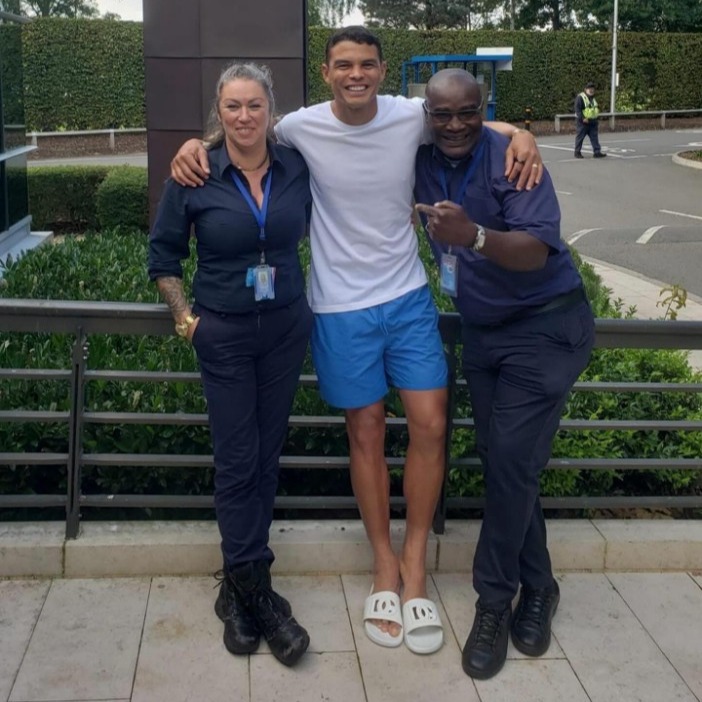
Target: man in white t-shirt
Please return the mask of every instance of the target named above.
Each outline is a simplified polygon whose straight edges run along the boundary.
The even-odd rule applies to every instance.
[[[366,634],[377,644],[392,647],[404,643],[415,653],[432,653],[442,646],[443,632],[437,606],[427,597],[425,565],[428,535],[443,479],[446,418],[446,364],[437,325],[438,316],[429,291],[412,221],[415,151],[427,138],[421,100],[377,95],[386,71],[379,39],[364,27],[349,27],[337,31],[329,38],[322,72],[333,93],[333,101],[301,109],[284,117],[275,128],[279,143],[299,149],[310,169],[313,206],[310,226],[312,266],[308,295],[316,319],[311,348],[322,395],[329,404],[345,409],[350,448],[352,485],[374,554],[374,582],[363,613]],[[405,540],[399,558],[391,546],[389,526],[389,481],[385,453],[385,397],[389,384],[398,389],[406,412],[410,439],[404,468],[404,491],[407,503]],[[538,183],[542,165],[532,136],[515,138],[505,166],[511,177],[519,177],[520,188]],[[181,185],[198,185],[208,176],[206,151],[197,140],[185,143],[172,163],[172,175]],[[514,137],[520,131],[502,122],[493,126]]]

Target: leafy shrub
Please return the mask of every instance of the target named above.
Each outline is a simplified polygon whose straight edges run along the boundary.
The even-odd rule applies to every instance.
[[[118,227],[137,228],[146,231],[149,225],[148,212],[148,189],[147,172],[145,168],[129,166],[121,166],[111,170],[99,186],[96,195],[96,203],[97,215],[100,226],[104,229],[110,229]]]
[[[119,237],[111,230],[82,239],[68,238],[60,246],[42,247],[11,263],[0,287],[0,297],[23,298],[157,302],[156,288],[148,281],[146,270],[147,239],[142,232],[121,229]],[[702,436],[690,432],[598,431],[560,432],[554,446],[554,457],[585,458],[614,457],[693,457],[702,454]],[[610,494],[679,494],[698,489],[699,474],[692,471],[545,471],[542,482],[543,495]],[[211,453],[207,426],[84,425],[84,450],[102,453],[162,453],[190,455]],[[205,407],[199,383],[148,383],[99,380],[87,383],[86,408],[91,411],[168,412],[204,413]],[[89,368],[194,371],[197,366],[193,348],[174,337],[103,335],[90,336]],[[566,416],[587,419],[674,419],[702,417],[702,398],[696,394],[575,392],[567,405]],[[87,493],[207,494],[212,491],[212,471],[184,468],[89,467],[83,473],[83,490]],[[582,380],[700,382],[700,376],[689,369],[684,352],[628,349],[596,349]],[[72,338],[65,334],[0,334],[0,353],[5,367],[70,368]],[[67,381],[13,381],[0,384],[0,409],[68,410],[70,391]],[[67,451],[68,439],[66,425],[0,423],[0,443],[6,451]],[[0,493],[50,493],[65,490],[65,472],[49,467],[15,467],[0,470]],[[351,494],[347,470],[310,471],[286,470],[281,475],[280,494]],[[349,455],[344,429],[297,429],[290,430],[283,453],[290,455]],[[577,261],[594,307],[608,316],[621,317],[624,313],[589,265]],[[449,495],[480,495],[483,489],[481,473],[453,465],[449,477]],[[322,415],[331,413],[314,388],[299,388],[292,414]],[[453,311],[450,298],[438,292],[438,272],[423,236],[419,246],[438,306],[443,311]],[[451,449],[453,459],[475,455],[473,432],[456,430]],[[403,456],[407,446],[407,431],[388,431],[388,455]],[[457,414],[471,417],[470,401],[465,386],[458,389]],[[402,407],[395,393],[385,402],[388,415],[402,416]],[[401,470],[392,470],[394,493],[401,492]],[[194,268],[193,255],[185,264],[186,289]],[[306,241],[301,253],[304,268],[309,266],[309,249]],[[308,356],[303,372],[313,370]]]
[[[33,219],[33,229],[38,230],[51,230],[57,232],[69,231],[80,232],[89,229],[95,229],[98,225],[96,206],[96,194],[99,186],[110,171],[110,166],[46,166],[28,168],[27,173],[30,209]]]

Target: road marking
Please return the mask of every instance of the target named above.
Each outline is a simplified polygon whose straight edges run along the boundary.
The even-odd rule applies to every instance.
[[[669,210],[664,209],[660,209],[659,212],[678,216],[690,218],[698,220],[702,220],[702,216],[698,216]]]
[[[574,193],[565,191],[560,191],[556,190],[555,192],[558,194],[565,195],[571,195]]]
[[[647,244],[654,235],[654,234],[667,225],[658,225],[660,226],[655,226],[648,229],[636,240],[636,244]]]
[[[601,228],[593,228],[589,229],[583,229],[575,232],[567,241],[568,244],[571,245],[587,234],[596,231],[601,230]]]

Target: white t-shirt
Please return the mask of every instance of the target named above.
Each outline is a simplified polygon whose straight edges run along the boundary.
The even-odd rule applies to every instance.
[[[345,124],[334,116],[329,102],[301,109],[284,117],[275,128],[279,142],[297,149],[304,157],[309,167],[313,200],[311,223],[312,263],[308,294],[311,308],[316,313],[330,313],[363,309],[392,300],[425,284],[426,275],[418,254],[418,244],[411,217],[415,154],[419,146],[427,141],[421,99],[408,100],[402,97],[378,96],[378,112],[370,122],[357,126]]]

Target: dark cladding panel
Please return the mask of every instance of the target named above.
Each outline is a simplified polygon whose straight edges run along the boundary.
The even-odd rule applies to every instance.
[[[200,57],[199,4],[196,0],[143,0],[144,57]]]
[[[202,116],[203,124],[206,124],[213,101],[217,81],[222,70],[226,66],[235,61],[251,61],[266,65],[272,70],[277,112],[284,113],[293,111],[304,105],[304,62],[300,59],[267,59],[236,58],[232,59],[202,59],[202,80],[203,94],[201,98],[203,112]]]
[[[176,131],[148,130],[147,135],[148,163],[149,199],[151,217],[153,221],[162,192],[164,183],[170,174],[170,162],[181,145],[188,139],[193,137],[200,138],[203,134],[199,131]]]
[[[298,0],[260,0],[256,2],[200,0],[200,33],[202,57],[223,57],[237,55],[251,57],[305,58],[305,3]]]
[[[201,104],[202,94],[200,78],[200,59],[146,58],[145,62],[146,74],[146,95],[147,125],[148,129],[171,130],[202,130]]]

